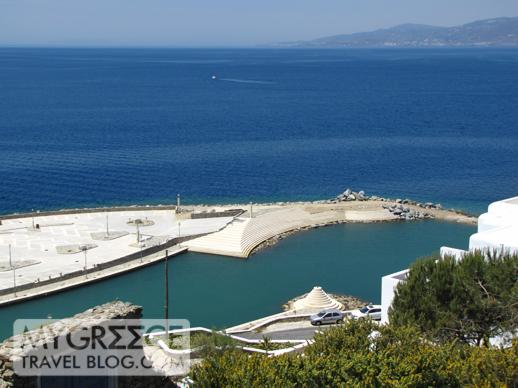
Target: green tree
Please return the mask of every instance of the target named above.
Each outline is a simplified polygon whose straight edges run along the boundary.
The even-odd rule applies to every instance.
[[[484,253],[479,251],[467,253],[460,262],[452,257],[443,258],[431,257],[417,261],[410,269],[407,279],[397,286],[394,299],[389,312],[390,323],[400,326],[414,325],[435,340],[446,341],[457,339],[467,343],[479,345],[489,343],[489,338],[518,330],[518,255]]]
[[[314,344],[308,346],[303,354],[289,354],[276,357],[245,353],[236,349],[211,354],[198,366],[193,369],[192,378],[200,387],[300,387],[345,386],[357,387],[374,386],[402,387],[431,386],[451,387],[472,386],[514,386],[518,384],[518,342],[508,349],[476,347],[456,341],[435,344],[422,336],[419,328],[398,326],[379,326],[368,319],[349,322],[316,335]]]

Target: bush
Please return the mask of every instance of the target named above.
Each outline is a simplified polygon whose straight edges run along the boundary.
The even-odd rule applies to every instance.
[[[201,386],[208,387],[224,386],[233,387],[274,387],[279,386],[288,387],[353,386],[449,386],[482,385],[489,386],[518,384],[518,343],[507,349],[474,347],[457,341],[435,344],[423,338],[417,327],[389,326],[380,327],[367,319],[349,322],[316,335],[314,344],[309,346],[303,355],[295,354],[270,357],[248,354],[234,349],[211,355],[192,371],[193,380]]]

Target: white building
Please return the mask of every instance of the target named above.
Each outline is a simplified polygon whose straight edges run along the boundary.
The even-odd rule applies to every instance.
[[[504,251],[508,251],[511,253],[518,253],[518,197],[514,197],[489,204],[488,212],[481,215],[478,219],[478,226],[477,233],[470,236],[469,243],[469,250],[484,249]],[[404,270],[382,277],[382,291],[381,295],[382,315],[382,322],[388,322],[388,310],[394,297],[394,290],[398,283],[405,280],[409,269]],[[448,247],[441,247],[440,251],[441,257],[448,255],[461,259],[467,251]]]

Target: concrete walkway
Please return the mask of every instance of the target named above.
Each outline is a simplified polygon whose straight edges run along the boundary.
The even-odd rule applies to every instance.
[[[113,261],[131,255],[137,255],[143,250],[161,245],[174,238],[192,236],[218,231],[234,218],[222,217],[199,219],[178,219],[173,210],[141,210],[66,214],[37,215],[33,218],[27,217],[3,219],[0,225],[0,290],[7,290],[14,286],[13,265],[16,269],[16,286],[58,278],[84,270],[85,265],[89,269],[99,266],[104,267]],[[139,220],[138,225],[134,221]]]
[[[92,283],[106,279],[156,263],[165,259],[165,250],[154,254],[128,262],[90,273],[86,276],[79,276],[69,279],[42,286],[38,286],[19,292],[7,294],[0,296],[0,307],[6,305],[13,304],[43,296],[60,292],[69,289]],[[167,250],[170,258],[187,251],[186,247],[175,246]]]

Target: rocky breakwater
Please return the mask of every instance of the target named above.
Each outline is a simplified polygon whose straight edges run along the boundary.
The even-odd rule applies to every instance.
[[[362,201],[372,199],[374,198],[367,196],[363,190],[361,191],[356,192],[352,190],[348,187],[344,192],[340,194],[335,198],[330,200],[330,202],[334,202],[334,203],[338,202],[349,201]],[[379,197],[374,196],[375,198],[380,199]]]
[[[385,201],[390,202],[395,200],[374,195],[370,196],[366,194],[366,192],[362,190],[358,191],[354,191],[348,187],[345,191],[334,198],[327,201],[329,203],[349,202],[352,201]]]
[[[383,208],[386,209],[394,215],[398,217],[403,220],[413,220],[428,219],[435,218],[433,214],[426,212],[412,209],[401,204],[390,205],[383,205]]]
[[[386,198],[374,195],[369,197],[363,190],[356,192],[349,188],[348,188],[341,194],[327,202],[334,203],[354,201],[375,201],[388,202],[392,204],[383,205],[382,207],[394,215],[403,220],[414,220],[429,219],[436,218],[434,214],[425,210],[443,210],[442,204],[435,204],[431,202],[422,203],[408,199],[396,199]],[[451,212],[460,213],[451,208]]]

